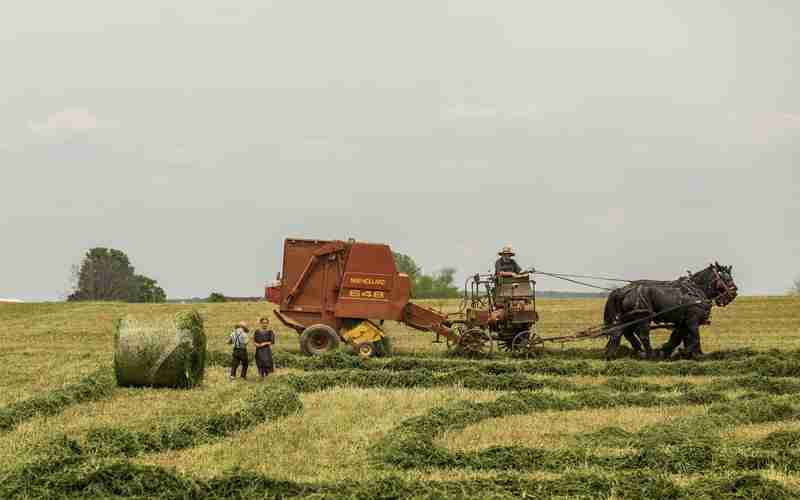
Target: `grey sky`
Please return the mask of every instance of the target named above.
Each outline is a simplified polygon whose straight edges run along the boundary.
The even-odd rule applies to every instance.
[[[463,274],[485,270],[501,244],[514,244],[521,264],[547,270],[669,279],[714,260],[733,265],[736,279],[746,293],[784,293],[800,273],[800,35],[800,3],[793,1],[561,1],[308,1],[170,2],[83,1],[20,1],[0,8],[0,238],[0,297],[54,299],[66,292],[70,268],[90,245],[113,246],[127,251],[138,271],[158,279],[170,296],[202,296],[213,290],[252,296],[279,270],[283,237],[355,238],[388,243],[432,271],[448,264]],[[573,289],[544,279],[543,289]]]

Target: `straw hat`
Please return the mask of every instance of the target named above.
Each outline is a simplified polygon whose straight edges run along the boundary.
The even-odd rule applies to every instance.
[[[508,255],[512,256],[515,255],[513,248],[511,245],[505,245],[498,253],[498,255]]]

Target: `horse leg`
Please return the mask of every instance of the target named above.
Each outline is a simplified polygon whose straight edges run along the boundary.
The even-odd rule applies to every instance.
[[[651,343],[650,338],[650,325],[649,320],[641,323],[638,327],[637,333],[644,347],[645,355],[647,359],[653,359],[653,352]]]
[[[684,340],[684,344],[688,355],[690,358],[694,358],[700,354],[700,345],[699,324],[695,322],[691,322],[686,325],[686,335]]]
[[[613,359],[615,353],[620,344],[621,340],[621,334],[612,334],[609,338],[608,343],[607,341],[605,356],[606,360],[610,360]]]
[[[701,341],[699,325],[698,324],[696,339],[696,351],[698,355],[702,355],[703,354],[701,346]]]
[[[686,335],[684,327],[676,325],[673,329],[669,338],[667,342],[660,348],[662,355],[665,359],[669,359],[672,355],[674,351],[684,340]]]
[[[629,328],[624,328],[623,335],[630,344],[634,352],[638,353],[642,351],[642,346],[638,337],[637,339],[637,334],[636,330]]]

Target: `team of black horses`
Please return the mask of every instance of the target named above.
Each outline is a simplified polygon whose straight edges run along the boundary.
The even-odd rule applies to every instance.
[[[737,297],[737,288],[732,276],[732,266],[723,266],[716,262],[704,269],[672,281],[639,280],[614,290],[609,294],[604,311],[604,322],[611,330],[606,348],[606,358],[610,359],[614,357],[622,337],[626,338],[635,352],[648,359],[666,359],[672,357],[675,350],[683,343],[681,355],[693,359],[701,355],[700,326],[709,322],[712,305],[723,307],[731,303]],[[668,341],[658,349],[653,349],[650,339],[651,328],[671,328],[672,332]]]

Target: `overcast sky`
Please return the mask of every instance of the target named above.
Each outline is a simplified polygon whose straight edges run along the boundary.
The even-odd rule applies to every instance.
[[[156,278],[171,297],[205,296],[214,289],[232,295],[257,295],[279,269],[284,237],[347,238],[390,243],[393,249],[410,255],[429,272],[452,265],[463,275],[486,270],[501,245],[514,244],[520,264],[550,271],[670,279],[715,260],[734,266],[734,276],[745,293],[785,293],[800,269],[800,2],[735,0],[497,1],[241,1],[108,2],[17,1],[0,8],[0,296],[42,301],[65,296],[71,267],[90,246],[112,246],[127,251],[138,271]],[[541,280],[541,289],[575,289],[558,282]]]

